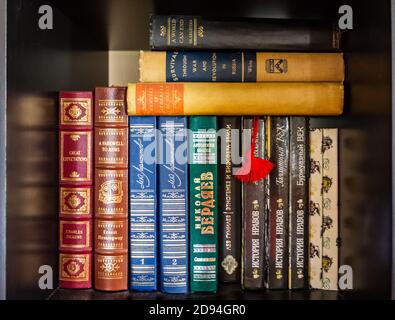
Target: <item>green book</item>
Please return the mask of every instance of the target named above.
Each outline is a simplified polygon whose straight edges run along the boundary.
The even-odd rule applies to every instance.
[[[217,267],[218,253],[218,233],[217,225],[218,221],[217,194],[217,141],[216,137],[217,125],[217,118],[213,116],[191,116],[189,122],[190,133],[189,142],[190,168],[190,260],[191,292],[217,292],[217,287],[218,271]]]

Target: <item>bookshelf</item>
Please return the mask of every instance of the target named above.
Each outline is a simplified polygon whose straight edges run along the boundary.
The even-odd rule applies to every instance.
[[[168,13],[254,17],[335,19],[342,1],[293,1],[289,0],[235,1],[126,0],[111,1],[107,0],[18,0],[12,1],[0,0],[0,124],[1,128],[0,155],[1,162],[0,174],[2,191],[0,197],[0,298],[19,299],[27,298],[40,299],[164,299],[173,297],[156,294],[117,293],[111,294],[91,291],[41,290],[37,287],[39,265],[53,265],[55,285],[57,281],[57,225],[58,221],[57,178],[57,90],[92,90],[96,87],[125,81],[136,76],[136,70],[126,62],[135,58],[137,50],[148,49],[148,14],[153,13]],[[221,286],[218,295],[188,295],[188,298],[249,299],[324,299],[391,298],[395,293],[391,280],[394,267],[393,256],[392,161],[391,17],[391,1],[360,1],[348,1],[354,12],[354,30],[345,31],[343,46],[346,64],[346,101],[344,114],[339,117],[313,118],[313,127],[340,127],[340,234],[342,241],[340,249],[340,263],[353,266],[355,291],[332,293],[319,291],[291,292],[243,292],[236,286]],[[40,30],[38,26],[38,7],[43,4],[50,4],[54,10],[54,30]],[[124,76],[127,69],[130,76]]]

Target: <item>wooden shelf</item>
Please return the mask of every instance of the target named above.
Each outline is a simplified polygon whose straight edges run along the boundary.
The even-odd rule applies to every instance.
[[[197,293],[174,295],[176,294],[165,294],[158,292],[151,292],[147,293],[137,292],[130,292],[126,291],[109,293],[92,290],[69,290],[57,288],[48,299],[55,300],[162,300],[240,300],[337,300],[352,299],[355,294],[354,292],[339,292],[319,290],[299,290],[295,291],[285,290],[244,291],[237,285],[230,285],[221,285],[218,292],[214,294],[208,293]]]

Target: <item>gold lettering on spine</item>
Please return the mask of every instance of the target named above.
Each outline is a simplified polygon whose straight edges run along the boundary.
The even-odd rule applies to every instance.
[[[91,149],[92,151],[91,141],[92,133],[88,131],[88,132],[72,132],[61,131],[60,144],[61,142],[61,152],[60,157],[61,161],[60,168],[60,176],[62,181],[89,181],[91,178],[91,172],[90,168],[91,164]],[[87,157],[65,157],[64,151],[64,141],[65,135],[69,135],[71,134],[82,136],[86,136],[87,146]],[[69,161],[73,161],[86,162],[87,173],[86,177],[80,177],[79,173],[74,171],[70,177],[64,177],[64,163]],[[68,154],[70,154],[70,150]]]
[[[168,17],[167,22],[167,45],[170,45],[170,41],[171,25],[171,19],[172,18]]]
[[[241,59],[242,69],[241,74],[242,78],[241,82],[244,82],[245,79],[244,74],[245,62],[244,58],[245,60],[244,52],[242,52],[241,55]]]
[[[60,247],[67,248],[72,248],[76,249],[80,248],[89,248],[90,246],[90,222],[88,221],[78,222],[64,221],[60,221],[60,233],[59,231],[60,239]],[[73,230],[67,229],[64,228],[64,225],[84,225],[86,233],[85,238],[85,243],[76,245],[71,245],[63,243],[65,239],[74,240],[82,240],[84,234],[82,230],[77,229]]]
[[[124,238],[122,232],[124,225],[123,221],[98,221],[97,224],[98,231],[96,247],[100,249],[124,249]]]
[[[193,23],[194,33],[193,31],[194,38],[193,42],[194,46],[197,46],[197,20],[198,19],[194,18]]]
[[[193,40],[194,38],[193,34],[194,30],[194,20],[190,19],[188,22],[188,37],[189,45],[193,45],[194,44]]]

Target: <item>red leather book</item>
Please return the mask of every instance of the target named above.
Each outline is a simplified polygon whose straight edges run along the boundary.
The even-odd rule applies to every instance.
[[[92,288],[92,250],[93,182],[93,101],[92,92],[60,92],[59,97],[60,102],[59,115],[59,214],[60,221],[59,226],[59,287],[73,289]]]
[[[95,234],[94,277],[95,289],[106,291],[119,291],[128,289],[128,184],[128,118],[126,114],[126,88],[116,87],[109,88],[96,88],[95,95],[95,211]]]

